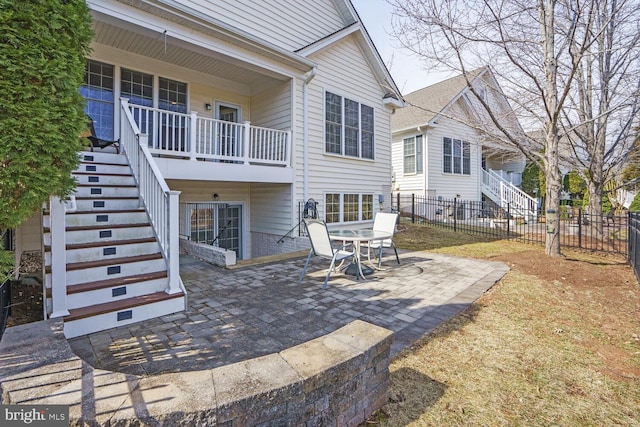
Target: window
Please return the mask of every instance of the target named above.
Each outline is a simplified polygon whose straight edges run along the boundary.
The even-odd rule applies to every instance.
[[[443,172],[456,174],[471,175],[470,143],[457,139],[448,138],[444,137],[443,140]]]
[[[130,104],[141,105],[151,107],[153,106],[153,76],[145,73],[130,70],[122,68],[121,73],[121,96],[129,99]]]
[[[403,167],[404,174],[408,174],[423,173],[423,154],[422,135],[417,135],[417,136],[404,139],[403,143],[404,163],[404,169]]]
[[[327,223],[349,222],[364,221],[373,219],[373,194],[345,193],[330,193],[325,195],[325,204],[326,210],[325,219]]]
[[[165,110],[181,113],[187,113],[187,84],[185,83],[161,77],[159,79],[159,108]]]
[[[326,91],[325,96],[325,152],[335,154],[367,159],[374,159],[374,109],[370,107]]]
[[[86,101],[85,108],[85,113],[93,120],[96,136],[101,139],[110,140],[114,140],[114,66],[96,61],[92,60],[88,60],[86,64],[84,84],[80,88],[80,93]]]

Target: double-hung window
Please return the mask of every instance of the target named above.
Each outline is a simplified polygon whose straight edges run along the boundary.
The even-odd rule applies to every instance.
[[[334,154],[366,159],[374,159],[374,109],[355,101],[330,92],[325,92],[325,152]]]
[[[443,140],[443,172],[447,173],[465,175],[471,175],[470,143],[457,139],[444,137]]]
[[[90,117],[93,122],[96,135],[100,139],[110,140],[114,140],[114,66],[93,60],[88,60],[86,64],[85,76],[85,80],[83,84],[80,88],[81,95],[86,99],[85,108],[85,113]]]
[[[327,193],[325,196],[325,219],[327,223],[349,222],[364,221],[373,219],[373,194],[353,193]]]
[[[423,152],[422,135],[417,135],[417,136],[403,139],[403,157],[404,161],[403,170],[404,174],[414,174],[423,172]]]

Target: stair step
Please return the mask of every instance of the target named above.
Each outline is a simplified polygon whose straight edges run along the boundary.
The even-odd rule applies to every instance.
[[[132,210],[140,208],[140,202],[138,197],[121,197],[117,198],[113,197],[109,198],[101,197],[84,197],[80,198],[76,197],[76,203],[78,211],[85,211],[90,210],[96,212],[102,212],[108,210],[114,211],[121,210]]]
[[[83,152],[80,156],[80,161],[84,163],[88,163],[99,164],[103,163],[128,165],[128,160],[124,154],[120,154],[101,152]]]
[[[91,248],[106,246],[116,246],[132,244],[136,244],[156,242],[156,238],[149,237],[147,238],[134,239],[105,242],[100,241],[84,243],[68,244],[66,245],[66,249],[69,250]]]
[[[135,185],[135,180],[133,176],[129,174],[129,175],[104,174],[96,173],[80,174],[74,173],[74,175],[79,185],[89,185],[100,186],[107,185],[118,186]]]
[[[117,278],[79,284],[67,286],[67,295],[72,294],[86,292],[113,287],[124,286],[146,281],[158,279],[167,278],[168,276],[167,271],[160,271],[158,272],[149,273]]]
[[[90,184],[86,184],[82,185],[77,185],[75,194],[77,198],[103,198],[107,197],[111,198],[126,197],[138,197],[138,190],[136,185],[125,185],[121,186],[98,184],[100,185]]]
[[[114,174],[132,176],[132,172],[129,166],[125,164],[109,163],[89,163],[85,162],[80,164],[78,168],[72,174],[98,174],[102,175],[107,174]]]
[[[149,220],[144,209],[138,208],[137,209],[112,211],[108,210],[100,211],[84,211],[68,213],[65,218],[66,227],[81,226],[88,226],[93,227],[100,226],[104,224],[109,225],[127,225],[130,223],[141,223]]]
[[[156,253],[129,257],[125,257],[83,262],[67,264],[67,271],[82,270],[92,268],[116,265],[132,263],[134,262],[147,261],[158,259],[162,259],[162,254],[158,252]]]
[[[65,322],[69,322],[86,318],[103,314],[115,312],[158,302],[165,301],[176,298],[181,298],[185,295],[181,292],[173,294],[168,294],[164,292],[157,292],[157,293],[146,295],[105,303],[69,310],[70,314],[63,317]]]

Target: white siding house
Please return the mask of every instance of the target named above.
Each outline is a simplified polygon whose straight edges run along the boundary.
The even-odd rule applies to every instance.
[[[97,139],[119,141],[119,155],[114,146],[83,153],[78,173],[77,205],[53,201],[43,212],[43,219],[29,222],[17,234],[22,249],[42,249],[45,261],[46,317],[64,317],[66,336],[74,336],[183,309],[187,292],[179,277],[178,240],[211,245],[235,255],[224,259],[243,259],[308,248],[306,238],[300,237],[297,229],[304,201],[315,199],[319,215],[333,227],[368,225],[377,211],[389,208],[391,187],[391,114],[405,104],[349,0],[227,1],[201,0],[86,0],[93,18],[94,37],[82,92]],[[143,273],[136,260],[159,264],[155,270]],[[134,291],[130,283],[145,282]]]
[[[526,160],[519,151],[491,137],[491,133],[497,131],[477,97],[469,88],[465,76],[461,75],[416,91],[405,96],[408,107],[397,111],[392,117],[393,191],[403,194],[415,194],[426,197],[450,199],[455,198],[472,201],[491,200],[501,206],[506,201],[514,203],[514,199],[526,199],[524,209],[529,209],[532,200],[517,188],[520,184]],[[508,127],[523,135],[521,128],[499,86],[488,67],[469,72],[467,76],[470,83],[501,119],[503,126]]]

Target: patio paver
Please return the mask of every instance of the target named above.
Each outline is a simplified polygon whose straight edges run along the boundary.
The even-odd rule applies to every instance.
[[[313,260],[302,283],[297,283],[305,258],[290,259],[269,264],[248,266],[232,270],[220,268],[188,256],[181,256],[181,276],[187,290],[189,301],[187,311],[68,340],[73,351],[93,367],[127,374],[142,375],[209,369],[277,352],[334,331],[357,318],[395,332],[392,355],[465,308],[502,277],[509,269],[504,263],[463,258],[424,252],[401,252],[401,265],[396,264],[394,257],[385,258],[383,264],[385,270],[358,281],[341,273],[333,273],[326,290],[321,289],[327,265],[322,259]]]

